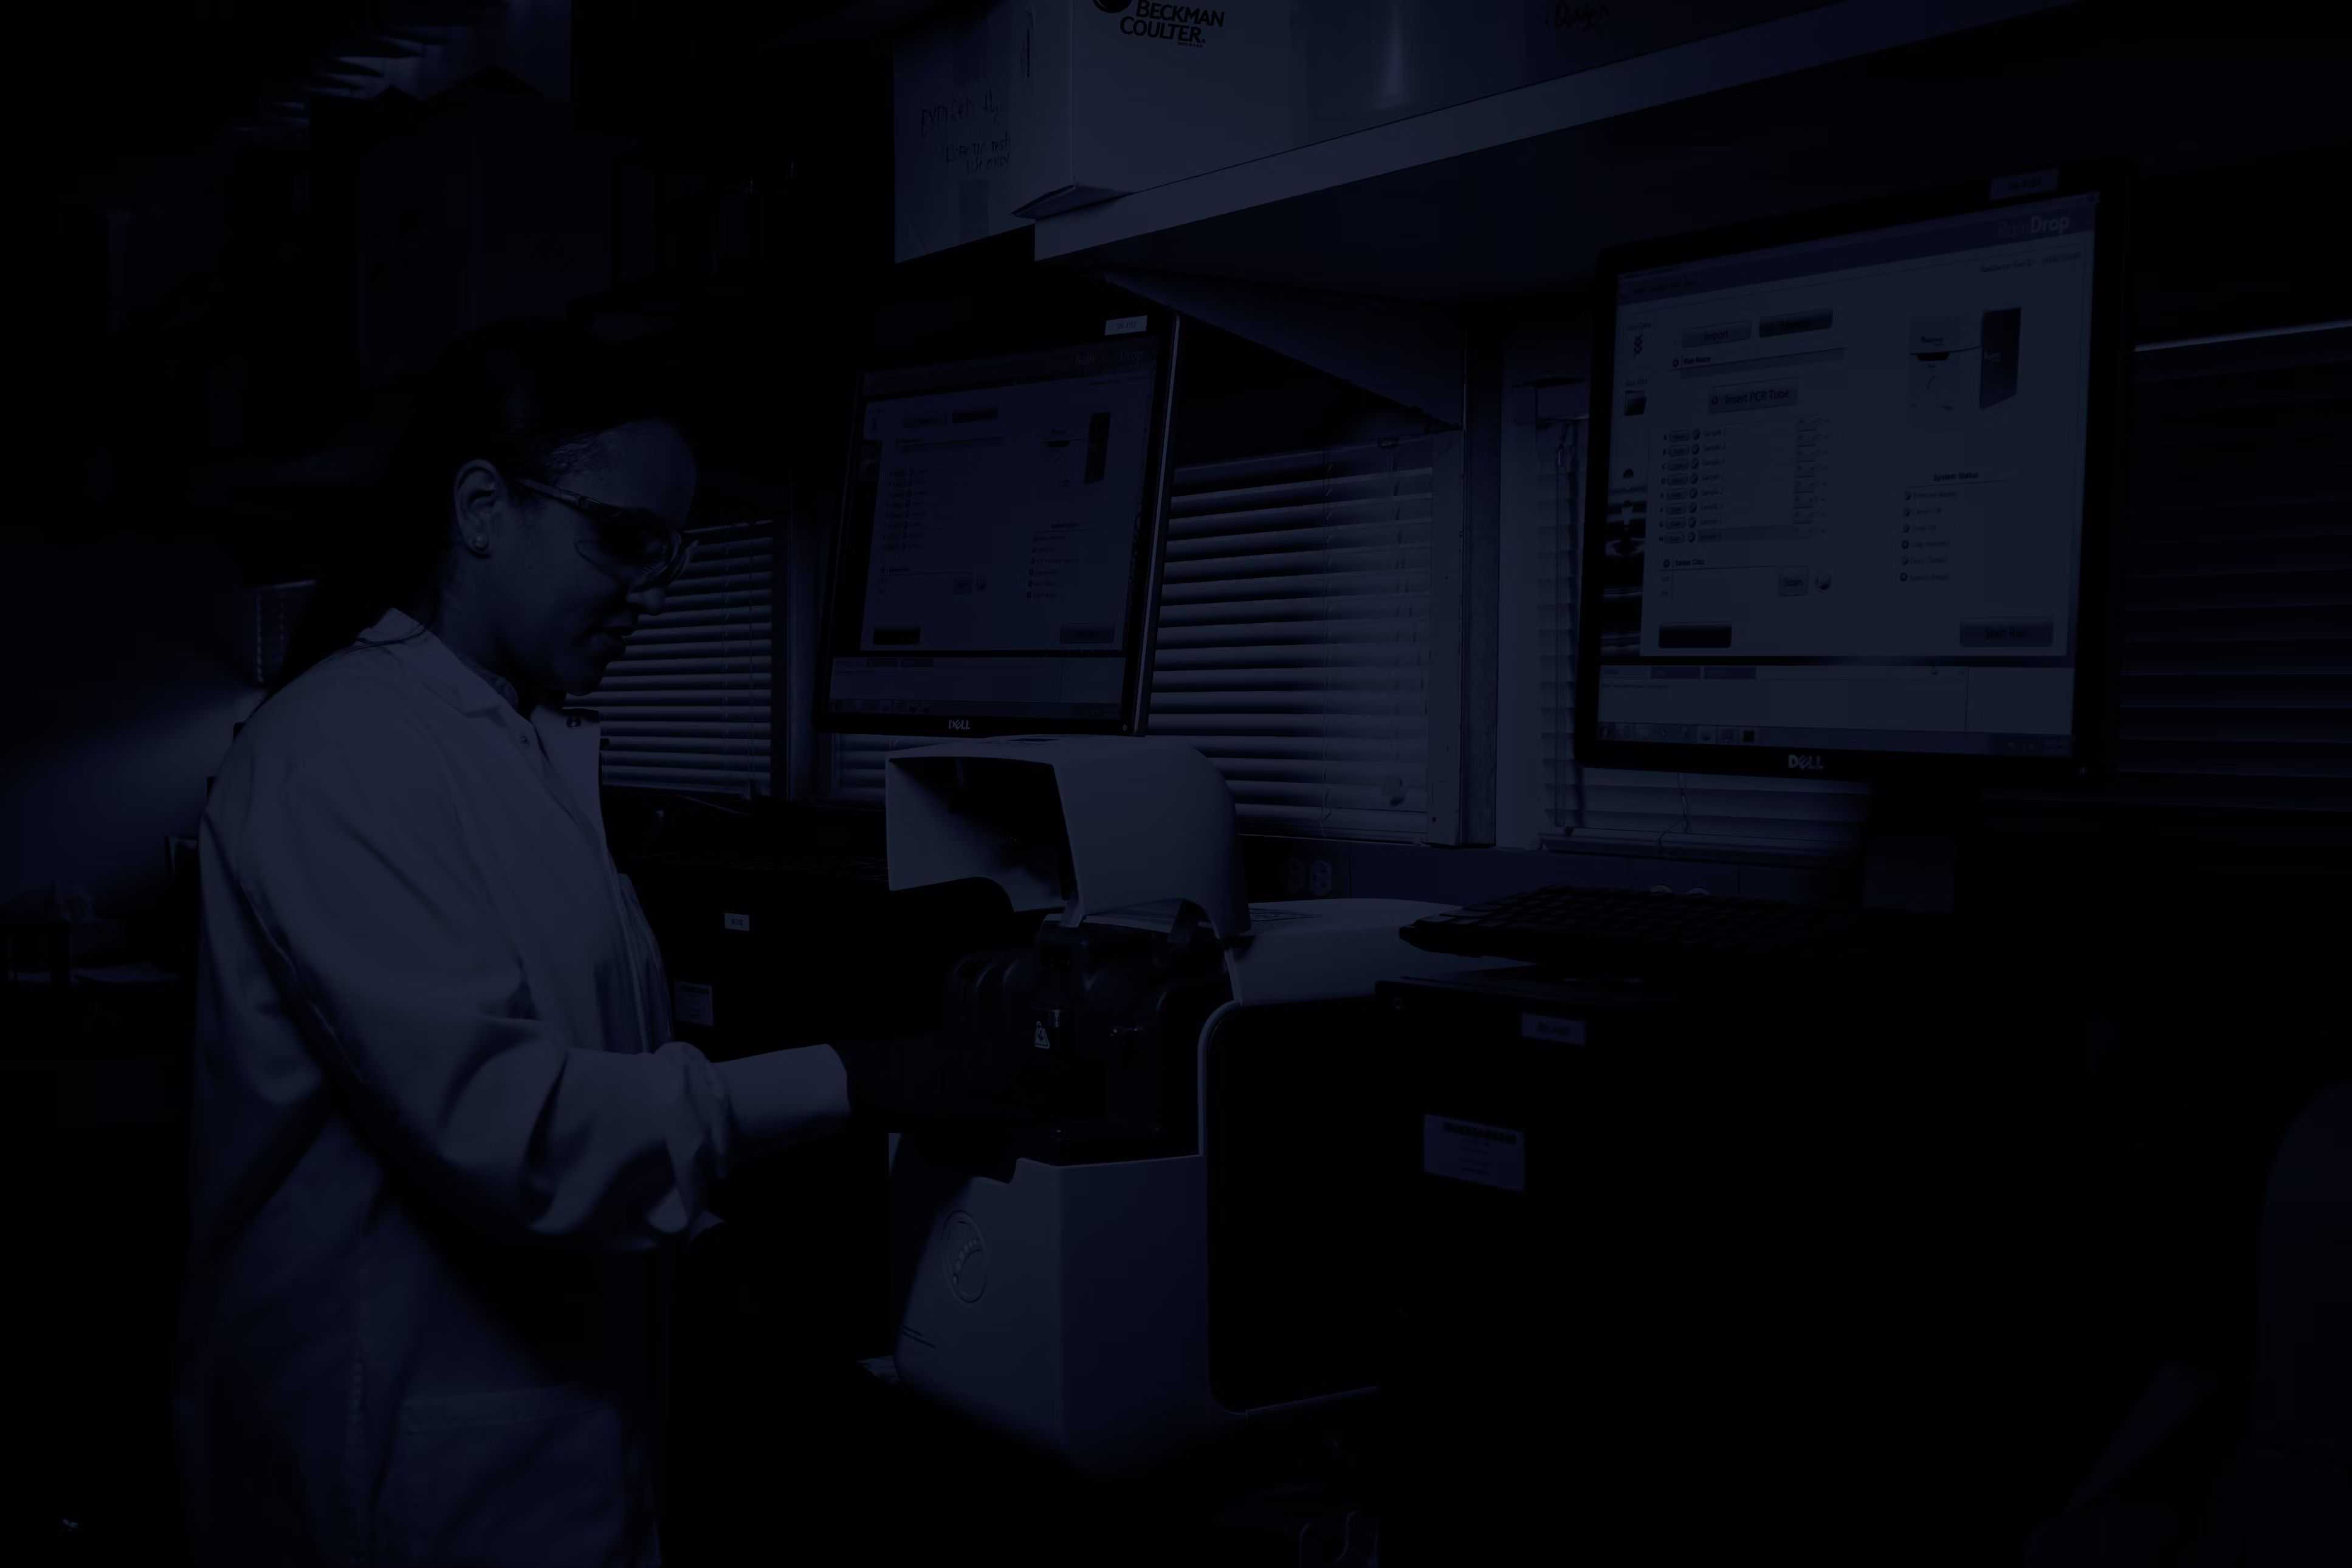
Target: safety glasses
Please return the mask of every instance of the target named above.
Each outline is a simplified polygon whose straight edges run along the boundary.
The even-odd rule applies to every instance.
[[[522,489],[561,503],[583,514],[595,525],[593,546],[583,541],[574,545],[582,556],[625,584],[631,592],[667,586],[683,570],[692,545],[684,531],[653,511],[619,506],[510,474],[509,481]]]

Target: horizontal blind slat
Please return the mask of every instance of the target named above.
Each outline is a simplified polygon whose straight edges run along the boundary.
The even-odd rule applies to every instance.
[[[1433,443],[1424,437],[1360,444],[1330,448],[1309,448],[1223,461],[1186,465],[1171,474],[1171,489],[1180,495],[1222,487],[1235,488],[1277,481],[1281,477],[1374,471],[1384,468],[1429,468],[1433,462]]]
[[[1159,670],[1299,670],[1303,668],[1349,668],[1366,663],[1423,658],[1416,649],[1428,647],[1428,626],[1415,621],[1354,622],[1330,627],[1306,622],[1282,626],[1235,626],[1227,629],[1250,642],[1190,635],[1168,646]]]
[[[1327,784],[1349,787],[1390,789],[1391,780],[1405,787],[1419,788],[1424,775],[1418,758],[1334,758],[1319,754],[1274,758],[1239,755],[1221,751],[1213,760],[1238,788],[1242,784]]]
[[[1291,554],[1310,551],[1418,546],[1429,542],[1429,520],[1425,517],[1391,517],[1375,521],[1355,521],[1291,529],[1225,530],[1169,540],[1164,559],[1171,562],[1212,558],[1244,550],[1257,553]]]
[[[1225,776],[1244,829],[1412,840],[1428,836],[1428,647],[1434,502],[1433,444],[1422,440],[1286,453],[1180,468],[1173,477],[1149,712],[1149,731],[1193,744]]]
[[[1384,726],[1413,721],[1412,716],[1426,710],[1426,689],[1407,692],[1333,690],[1256,692],[1231,689],[1196,693],[1153,692],[1153,711],[1165,714],[1169,724],[1158,732],[1172,733],[1197,722],[1222,722],[1229,718],[1275,719],[1310,729],[1321,719],[1335,724],[1356,721]]]
[[[763,758],[770,750],[765,737],[695,736],[677,734],[672,735],[636,736],[613,740],[604,747],[604,755],[609,759],[644,761],[664,757]]]
[[[766,657],[773,655],[772,637],[762,628],[751,626],[745,617],[736,616],[709,626],[641,626],[630,637],[626,652],[617,665],[646,658],[707,657]]]
[[[656,724],[678,720],[727,721],[754,720],[766,722],[771,710],[771,694],[766,689],[754,687],[734,691],[682,689],[640,692],[600,691],[594,695],[593,707],[606,717]]]
[[[1171,538],[1186,539],[1225,533],[1277,532],[1295,528],[1365,525],[1397,518],[1426,521],[1432,514],[1433,474],[1425,469],[1380,476],[1379,483],[1318,484],[1277,487],[1254,491],[1227,491],[1171,499],[1169,530]]]
[[[701,793],[718,793],[744,795],[766,792],[769,775],[765,769],[733,772],[681,769],[614,767],[607,772],[606,783],[612,786]]]
[[[764,756],[772,746],[772,733],[768,727],[747,722],[733,724],[677,720],[653,724],[606,727],[604,744],[608,755],[612,751],[649,746],[750,747]]]
[[[1200,742],[1202,738],[1222,735],[1252,736],[1281,735],[1314,737],[1327,734],[1340,738],[1417,737],[1426,743],[1427,727],[1425,706],[1383,715],[1337,713],[1319,716],[1310,713],[1294,715],[1202,710],[1167,714],[1166,723],[1154,722],[1150,732]]]
[[[1429,570],[1430,545],[1423,543],[1354,547],[1294,554],[1278,552],[1223,555],[1198,561],[1169,562],[1164,571],[1166,582],[1198,588],[1212,584],[1262,584],[1268,580],[1307,575],[1328,580],[1353,574],[1381,574],[1404,582]]]
[[[1335,569],[1321,571],[1291,569],[1252,578],[1205,578],[1195,583],[1166,578],[1162,602],[1172,607],[1213,605],[1235,612],[1246,607],[1263,614],[1263,604],[1291,598],[1318,598],[1342,601],[1361,598],[1390,597],[1419,598],[1425,606],[1428,574],[1426,560],[1418,565],[1375,572]]]
[[[1425,813],[1351,810],[1264,803],[1253,806],[1244,818],[1244,830],[1317,836],[1357,837],[1411,843],[1428,836]]]
[[[844,733],[829,736],[831,759],[829,797],[844,804],[879,805],[883,802],[885,759],[891,752],[938,743],[934,738]]]
[[[709,607],[682,608],[667,603],[658,617],[658,626],[667,636],[720,635],[760,636],[762,618],[751,606],[716,605]],[[648,621],[639,626],[631,644],[653,629],[656,622]]]
[[[1291,598],[1258,597],[1243,600],[1198,599],[1188,603],[1162,605],[1161,628],[1164,635],[1191,634],[1195,627],[1213,634],[1228,626],[1243,636],[1253,621],[1282,626],[1303,622],[1317,626],[1343,626],[1352,621],[1418,620],[1425,605],[1425,593],[1400,592],[1390,594],[1304,595]]]
[[[1313,733],[1202,733],[1181,737],[1205,754],[1240,765],[1295,762],[1328,766],[1344,772],[1352,768],[1375,768],[1384,774],[1400,766],[1425,767],[1426,732],[1400,731],[1367,737]]]

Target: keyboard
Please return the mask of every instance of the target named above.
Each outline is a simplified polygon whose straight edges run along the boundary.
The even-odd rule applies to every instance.
[[[1532,890],[1424,918],[1402,929],[1402,939],[1420,949],[1448,954],[1507,958],[1582,977],[1643,979],[1722,973],[1725,968],[1811,964],[1862,958],[1877,950],[1899,915],[1808,908],[1773,900],[1559,885]]]

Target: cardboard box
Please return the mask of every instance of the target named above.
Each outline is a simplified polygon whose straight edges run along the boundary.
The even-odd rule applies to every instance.
[[[909,136],[927,134],[954,149],[985,148],[988,167],[957,174],[967,180],[1010,166],[1007,214],[1034,220],[1423,113],[1815,8],[1830,0],[1694,0],[1666,7],[1588,0],[1387,0],[1374,7],[1352,0],[995,0],[982,30],[976,11],[945,30],[963,41],[929,44],[927,82],[968,84],[919,94],[900,112],[902,188]],[[1012,86],[1010,157],[1002,159],[986,85],[1003,79]],[[929,230],[976,239],[1004,223],[992,204],[985,223],[929,216]],[[961,215],[933,178],[914,195],[918,205]],[[955,116],[929,132],[906,117],[928,111]],[[1010,78],[992,74],[1009,52]],[[902,73],[919,62],[903,55]]]
[[[1012,140],[1015,26],[1023,9],[1014,0],[974,1],[898,39],[893,49],[894,258],[901,261],[1003,233],[1026,222],[1013,211]]]
[[[1290,95],[1291,0],[1011,0],[1018,20],[1013,151],[1014,211],[1038,218],[1265,156],[1292,146]]]
[[[1831,0],[1679,0],[1672,5],[1628,4],[1623,0],[1491,0],[1473,5],[1458,0],[1401,0],[1371,9],[1356,0],[1295,0],[1290,77],[1291,144],[1300,146],[1597,68],[1821,6]]]

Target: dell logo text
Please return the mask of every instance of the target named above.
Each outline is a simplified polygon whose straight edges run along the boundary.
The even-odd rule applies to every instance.
[[[1792,753],[1788,755],[1788,766],[1790,770],[1810,772],[1825,771],[1825,761],[1820,754],[1805,754]]]
[[[948,728],[951,731],[961,731],[968,732],[971,728],[971,721],[964,719],[951,719],[947,720]]]

